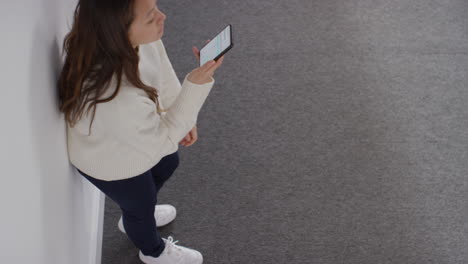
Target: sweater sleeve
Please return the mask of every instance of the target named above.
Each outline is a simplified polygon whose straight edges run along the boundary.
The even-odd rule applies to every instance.
[[[161,62],[161,80],[160,85],[164,87],[163,92],[159,95],[162,100],[165,108],[171,106],[175,99],[182,89],[181,84],[177,76],[170,60],[168,57],[164,44],[161,39],[157,41],[156,40],[155,45],[156,49],[159,54]]]
[[[140,90],[136,95],[133,93],[131,101],[128,105],[130,109],[123,111],[132,116],[127,119],[135,124],[132,127],[136,128],[136,138],[138,138],[134,143],[141,140],[140,144],[149,144],[153,146],[154,151],[166,149],[177,150],[178,144],[196,124],[197,117],[215,81],[212,77],[211,82],[203,84],[197,84],[190,82],[187,78],[187,73],[181,86],[181,90],[164,116],[157,113],[156,105],[146,94],[142,94]]]

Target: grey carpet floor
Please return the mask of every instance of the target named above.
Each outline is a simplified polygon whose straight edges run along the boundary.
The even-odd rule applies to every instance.
[[[233,25],[234,48],[227,54],[223,65],[215,74],[216,83],[200,113],[198,121],[199,140],[189,148],[180,147],[181,165],[158,194],[159,203],[170,203],[178,208],[178,216],[172,224],[158,229],[164,238],[171,234],[181,245],[199,250],[204,255],[205,263],[354,264],[443,264],[468,263],[468,0],[359,0],[353,1],[319,0],[194,1],[158,1],[167,16],[164,40],[169,55],[180,80],[197,65],[190,46],[200,46],[228,23]],[[116,204],[107,198],[106,205],[102,263],[140,263],[137,250],[126,236],[119,232],[116,225],[120,212]]]

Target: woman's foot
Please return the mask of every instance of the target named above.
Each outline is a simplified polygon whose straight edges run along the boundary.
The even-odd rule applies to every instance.
[[[162,238],[165,243],[165,248],[163,252],[157,257],[149,256],[144,255],[140,249],[139,254],[140,260],[146,264],[171,264],[175,263],[180,264],[203,264],[203,256],[199,251],[178,245],[174,244],[179,241],[173,241],[173,237],[169,235],[168,239]]]
[[[159,204],[155,206],[155,214],[154,212],[156,222],[156,226],[158,227],[166,225],[174,220],[176,216],[176,208],[173,206],[169,204],[163,204],[159,205]],[[122,216],[121,216],[118,222],[118,227],[121,232],[126,233],[123,224]]]

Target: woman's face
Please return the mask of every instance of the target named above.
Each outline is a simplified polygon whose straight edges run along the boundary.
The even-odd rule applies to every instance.
[[[131,42],[134,48],[139,45],[148,43],[153,42],[159,40],[162,36],[164,32],[164,22],[166,18],[166,15],[160,11],[157,5],[158,0],[134,0],[134,10],[135,18],[130,26],[128,34]]]

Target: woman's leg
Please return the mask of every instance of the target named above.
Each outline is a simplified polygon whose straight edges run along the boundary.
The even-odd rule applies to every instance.
[[[91,177],[78,170],[84,177],[119,205],[122,210],[123,223],[126,233],[135,246],[141,250],[144,255],[149,255],[157,257],[161,254],[165,247],[165,243],[160,236],[156,226],[156,222],[154,217],[155,207],[157,200],[157,192],[152,174],[150,170],[140,175],[127,179],[111,181],[104,181],[97,179]]]
[[[178,151],[175,152],[164,157],[154,166],[151,170],[155,185],[156,190],[158,193],[160,189],[175,171],[179,164],[179,158]]]

